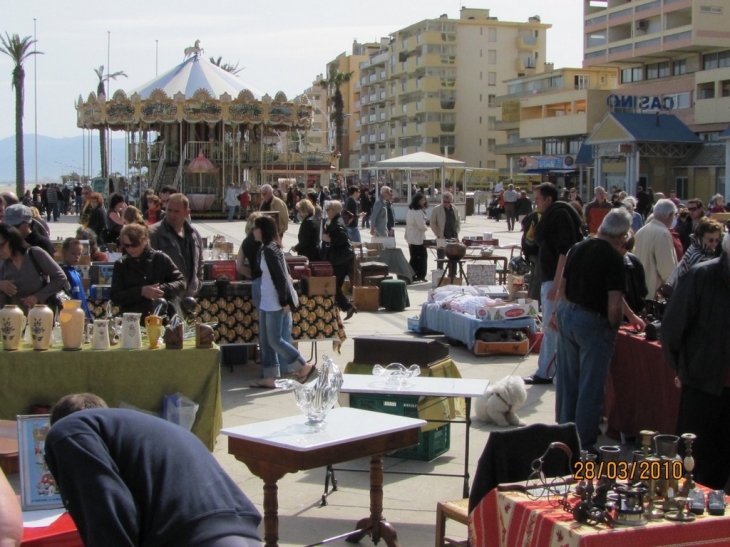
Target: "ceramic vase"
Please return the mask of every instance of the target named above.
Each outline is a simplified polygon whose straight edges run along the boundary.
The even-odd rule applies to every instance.
[[[63,350],[72,351],[79,350],[82,348],[85,320],[85,315],[84,311],[81,307],[81,301],[77,300],[68,300],[63,302],[63,308],[59,314],[63,346]]]
[[[28,329],[30,333],[31,342],[34,350],[42,351],[50,348],[52,341],[52,334],[54,319],[54,313],[46,304],[36,304],[30,311],[28,315]]]
[[[109,320],[96,319],[93,324],[89,324],[91,344],[93,350],[105,350],[110,348],[109,324]]]
[[[25,326],[26,318],[21,308],[15,305],[5,305],[0,312],[0,331],[2,334],[3,349],[9,351],[14,351],[19,349],[22,339],[22,333]]]
[[[148,347],[151,349],[159,349],[159,340],[162,328],[162,317],[151,315],[145,318],[145,323],[148,341]]]
[[[140,349],[142,346],[140,321],[142,313],[124,313],[122,318],[121,343],[121,347],[124,349]]]

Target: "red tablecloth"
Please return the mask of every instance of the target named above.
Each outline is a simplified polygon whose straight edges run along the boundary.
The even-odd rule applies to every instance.
[[[73,521],[68,513],[65,513],[50,526],[39,528],[24,528],[21,547],[84,547]]]
[[[469,530],[471,545],[482,547],[660,547],[694,546],[704,544],[725,545],[730,541],[730,516],[714,517],[706,513],[690,523],[677,523],[665,520],[653,521],[641,527],[619,526],[612,528],[602,525],[594,527],[575,522],[570,514],[559,508],[553,508],[547,500],[531,501],[523,494],[515,492],[498,492],[495,488],[484,498],[473,512]]]
[[[675,373],[666,363],[659,343],[646,341],[643,337],[621,330],[618,335],[606,385],[604,413],[608,420],[607,436],[618,439],[621,433],[630,437],[636,437],[643,428],[667,434],[675,434],[679,405],[680,391],[674,384]]]

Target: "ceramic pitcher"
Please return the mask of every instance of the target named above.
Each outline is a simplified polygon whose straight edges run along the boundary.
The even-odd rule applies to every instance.
[[[145,323],[148,340],[148,347],[151,349],[159,349],[159,340],[162,328],[162,317],[151,315],[145,318]]]
[[[47,350],[51,347],[52,338],[51,338],[54,320],[54,313],[46,304],[36,304],[30,311],[28,315],[28,329],[30,333],[30,340],[34,350]]]
[[[96,319],[93,324],[88,325],[89,331],[89,336],[91,340],[92,349],[97,350],[105,350],[110,348],[109,324],[109,320]]]
[[[3,349],[9,351],[19,350],[22,338],[22,333],[25,326],[26,320],[25,316],[21,308],[15,305],[5,305],[0,312],[0,331],[2,334]]]
[[[77,300],[68,300],[63,302],[63,308],[59,314],[59,319],[61,327],[61,332],[63,344],[63,349],[68,351],[79,350],[82,348],[83,339],[85,327],[85,313],[81,306],[81,301]]]
[[[124,349],[139,349],[142,347],[141,332],[140,325],[141,313],[124,313],[122,318],[121,343],[121,347]]]

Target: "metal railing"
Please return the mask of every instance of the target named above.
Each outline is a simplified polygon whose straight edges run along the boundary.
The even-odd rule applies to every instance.
[[[164,173],[164,169],[166,156],[166,147],[163,146],[155,171],[154,176],[152,182],[152,187],[155,191],[159,191],[160,182],[161,177],[162,179],[162,173]]]

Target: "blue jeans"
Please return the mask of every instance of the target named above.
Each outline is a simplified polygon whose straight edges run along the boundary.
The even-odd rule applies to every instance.
[[[605,385],[616,339],[616,330],[611,327],[607,318],[595,312],[562,300],[558,307],[559,341],[557,355],[558,380],[556,390],[556,421],[560,423],[575,422],[582,446],[589,447],[595,444],[597,440],[604,402]]]
[[[263,373],[267,370],[271,372],[279,370],[279,359],[275,352],[271,347],[266,337],[266,321],[262,320],[261,301],[261,277],[254,279],[251,285],[251,295],[258,314],[259,322],[259,350],[261,353],[261,378],[278,378],[280,375],[272,376],[267,376]]]
[[[291,312],[259,310],[259,324],[265,324],[265,338],[269,346],[278,355],[277,364],[265,367],[262,355],[262,370],[264,378],[278,378],[280,375],[280,369],[278,361],[283,362],[288,371],[296,372],[307,362],[296,349],[285,338],[290,336],[292,325]]]
[[[361,237],[360,232],[357,226],[352,226],[354,227],[345,227],[351,242],[360,243],[361,241]]]
[[[547,329],[548,322],[555,308],[555,301],[547,299],[547,294],[553,285],[553,281],[544,281],[541,285],[541,300],[542,310],[543,336],[538,361],[538,368],[536,375],[542,378],[552,378],[556,373],[556,369],[554,364],[556,356],[558,341],[558,334]]]
[[[227,206],[228,208],[228,216],[227,220],[230,222],[233,221],[234,216],[236,208],[236,206]]]

